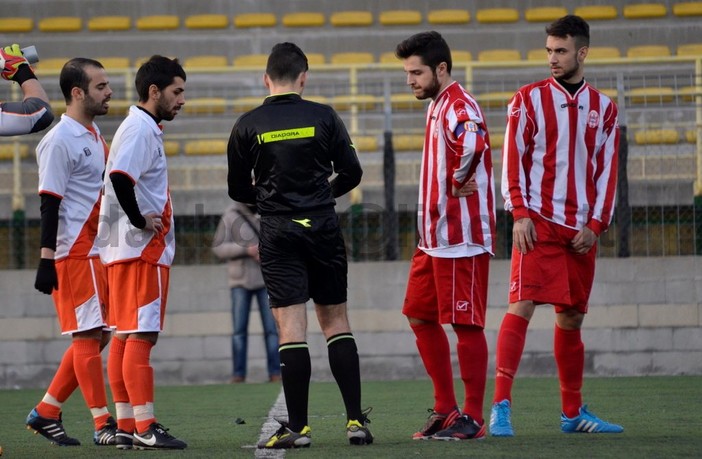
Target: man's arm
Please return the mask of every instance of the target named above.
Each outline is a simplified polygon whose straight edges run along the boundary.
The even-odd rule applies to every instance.
[[[244,146],[245,140],[241,138],[239,130],[239,123],[237,122],[234,126],[229,140],[227,149],[228,165],[228,194],[232,200],[249,204],[254,204],[256,201],[256,195],[254,185],[251,177],[252,165],[243,152],[248,151]]]
[[[363,172],[355,148],[352,143],[349,135],[343,123],[335,112],[333,119],[335,124],[334,128],[335,136],[330,146],[334,169],[337,175],[331,182],[332,193],[335,198],[339,197],[347,193],[360,184]]]
[[[41,254],[34,285],[37,290],[43,293],[50,295],[54,289],[58,290],[59,286],[57,276],[54,257],[56,248],[61,198],[52,194],[42,192],[40,209],[41,215],[41,225],[40,246]]]

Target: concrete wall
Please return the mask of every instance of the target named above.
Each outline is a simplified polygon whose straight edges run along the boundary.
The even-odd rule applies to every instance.
[[[702,374],[702,258],[696,257],[600,259],[589,313],[586,319],[583,336],[586,347],[586,375],[657,375]],[[158,384],[187,384],[226,382],[231,372],[229,293],[226,284],[224,265],[207,266],[177,266],[172,269],[172,280],[165,329],[154,351],[152,360]],[[363,377],[367,379],[409,379],[426,377],[415,347],[413,336],[400,312],[408,268],[408,262],[351,263],[349,299],[350,316],[359,348]],[[0,388],[47,386],[69,341],[58,332],[51,299],[33,290],[33,270],[3,271],[0,276]],[[553,311],[546,306],[538,309],[532,321],[520,370],[520,375],[555,375],[552,347]],[[493,374],[496,333],[505,310],[509,266],[506,260],[492,261],[487,330],[491,374]],[[266,380],[262,335],[258,316],[255,312],[251,317],[249,345],[249,381]],[[324,341],[311,310],[309,340],[313,362],[313,379],[330,380]]]

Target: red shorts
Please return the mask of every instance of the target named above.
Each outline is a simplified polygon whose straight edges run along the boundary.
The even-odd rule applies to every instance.
[[[472,325],[484,328],[487,303],[488,280],[490,255],[486,253],[474,257],[448,258],[431,257],[418,248],[412,258],[407,289],[402,312],[408,317],[444,324]]]
[[[81,259],[65,258],[55,262],[59,289],[52,292],[54,302],[62,334],[68,334],[106,327],[109,308],[109,301],[107,289],[107,281],[105,269],[99,258]]]
[[[509,303],[529,300],[537,304],[553,304],[558,312],[574,308],[583,313],[587,312],[589,298],[594,279],[597,244],[595,244],[587,254],[578,254],[572,249],[570,243],[579,231],[547,221],[536,214],[530,212],[537,236],[537,240],[534,244],[534,250],[522,255],[513,246],[511,264],[511,276],[509,292]]]
[[[111,264],[107,268],[108,283],[110,287],[110,302],[114,306],[111,311],[109,323],[119,333],[154,332],[162,331],[167,300],[169,280],[169,268],[148,263],[141,260],[134,260],[128,262]]]

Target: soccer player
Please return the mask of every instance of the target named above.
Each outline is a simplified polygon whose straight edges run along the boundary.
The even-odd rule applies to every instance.
[[[0,136],[13,136],[38,132],[48,127],[52,122],[54,118],[49,102],[48,96],[34,74],[27,60],[23,55],[18,43],[0,49],[0,77],[6,80],[13,81],[19,84],[24,96],[22,101],[12,102],[0,102]]]
[[[484,332],[490,258],[494,253],[495,216],[494,185],[489,135],[482,111],[475,99],[451,77],[452,61],[449,46],[439,33],[431,31],[416,34],[398,44],[394,54],[403,61],[407,84],[417,99],[431,99],[426,116],[426,132],[421,166],[418,211],[418,246],[412,258],[403,311],[416,338],[416,345],[434,389],[434,406],[425,425],[413,435],[413,439],[458,440],[479,439],[485,436],[482,405],[485,391],[488,350]],[[449,341],[442,324],[450,324],[457,336],[457,354],[464,393],[462,409],[458,407],[454,390]]]
[[[61,70],[59,81],[66,103],[66,112],[56,126],[49,131],[38,144],[36,152],[39,169],[39,192],[41,199],[41,257],[35,280],[35,289],[53,296],[62,334],[72,336],[72,343],[65,352],[58,369],[42,401],[31,411],[26,420],[27,426],[59,446],[74,446],[81,443],[67,435],[61,421],[62,405],[78,386],[92,414],[95,428],[93,440],[98,445],[114,445],[116,424],[107,407],[101,350],[109,341],[111,332],[107,324],[108,295],[105,269],[99,259],[96,237],[103,176],[108,148],[94,119],[107,113],[112,92],[107,74],[100,62],[85,58],[75,58],[68,61]]]
[[[130,107],[128,115],[115,133],[109,154],[105,177],[105,192],[100,210],[100,226],[98,236],[101,242],[100,255],[107,268],[111,302],[114,306],[112,320],[116,335],[112,342],[108,359],[108,376],[115,403],[118,427],[116,445],[120,449],[186,449],[186,443],[173,437],[156,419],[154,412],[154,378],[149,356],[163,326],[168,293],[169,273],[175,250],[174,223],[170,196],[161,122],[173,120],[185,102],[185,72],[177,60],[155,55],[138,69],[135,81],[139,104]]]
[[[584,348],[580,331],[587,308],[594,277],[597,238],[610,224],[615,201],[619,136],[616,104],[584,80],[584,62],[588,54],[589,26],[581,17],[569,15],[555,21],[546,28],[546,51],[552,77],[520,88],[509,103],[503,155],[502,191],[506,209],[513,215],[513,245],[508,310],[503,319],[497,338],[495,390],[489,429],[492,436],[513,436],[511,390],[524,347],[527,327],[537,304],[553,304],[556,313],[554,352],[559,376],[562,406],[561,427],[562,432],[617,433],[624,431],[621,426],[605,422],[590,412],[582,402],[581,388],[583,380]]]
[[[359,359],[356,344],[347,316],[347,263],[344,243],[334,208],[336,199],[359,185],[362,174],[360,164],[343,123],[333,109],[301,98],[307,77],[308,61],[301,49],[293,43],[279,43],[274,46],[268,58],[264,81],[270,93],[261,106],[241,116],[233,127],[228,146],[229,173],[228,178],[229,196],[236,201],[257,205],[261,216],[260,253],[262,272],[279,332],[279,351],[283,386],[289,418],[271,438],[259,444],[259,448],[283,448],[306,447],[311,444],[311,432],[308,422],[308,403],[311,363],[306,336],[307,325],[306,302],[312,297],[319,323],[327,343],[329,363],[345,404],[347,437],[351,444],[362,445],[372,443],[373,437],[367,426],[369,409],[362,411]],[[328,180],[334,171],[337,175],[332,181]],[[255,186],[251,181],[254,170]]]

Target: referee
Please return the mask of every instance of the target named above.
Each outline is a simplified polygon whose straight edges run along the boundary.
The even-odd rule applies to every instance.
[[[309,447],[312,433],[308,424],[308,403],[311,362],[306,336],[307,324],[306,303],[310,298],[314,301],[316,315],[327,342],[330,367],[341,392],[347,414],[347,436],[351,444],[370,444],[374,439],[367,427],[369,410],[361,411],[361,389],[358,351],[347,317],[347,263],[344,243],[334,208],[335,198],[344,195],[360,183],[362,172],[355,150],[343,123],[333,109],[301,98],[307,77],[308,63],[305,54],[294,43],[279,43],[273,47],[268,59],[264,82],[270,93],[261,106],[241,116],[233,127],[228,146],[228,195],[235,201],[257,204],[261,218],[260,255],[262,271],[280,336],[279,349],[283,387],[289,418],[271,438],[259,444],[259,448],[286,448]],[[330,181],[332,173],[338,174]]]

